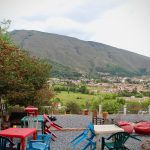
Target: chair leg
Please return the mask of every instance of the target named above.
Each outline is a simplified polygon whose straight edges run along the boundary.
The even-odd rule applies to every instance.
[[[105,144],[103,136],[102,139],[101,150],[104,150]]]
[[[92,144],[90,142],[81,150],[85,150]]]
[[[95,150],[96,148],[96,141],[95,143],[94,141],[92,150]]]
[[[131,150],[129,149],[125,146],[124,145],[124,150]]]
[[[81,134],[71,141],[71,143],[72,143],[82,136],[83,134],[84,133]]]

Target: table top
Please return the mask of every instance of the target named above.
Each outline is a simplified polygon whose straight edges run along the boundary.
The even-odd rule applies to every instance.
[[[111,133],[122,132],[125,130],[121,128],[113,124],[114,125],[110,124],[112,125],[94,125],[94,130],[96,134],[104,134]]]
[[[9,129],[1,130],[0,133],[1,136],[11,137],[15,138],[13,137],[18,138],[25,138],[33,134],[34,132],[35,134],[37,130],[36,129],[36,128],[7,128]]]
[[[39,115],[34,117],[32,116],[35,122],[36,121],[38,120],[38,122],[44,122],[44,118],[43,115]],[[30,116],[26,116],[22,118],[21,121],[21,122],[25,122],[23,121],[27,122]]]

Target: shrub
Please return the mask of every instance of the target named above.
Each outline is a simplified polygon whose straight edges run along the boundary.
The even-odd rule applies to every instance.
[[[131,103],[131,101],[127,103],[127,107],[128,111],[132,114],[137,114],[139,110],[143,109],[142,108],[141,103],[137,102],[133,102],[133,100]]]
[[[21,105],[11,105],[9,106],[8,107],[8,111],[9,113],[14,112],[23,112],[25,108],[20,106]]]
[[[99,110],[99,106],[100,102],[99,100],[94,100],[91,105],[91,110]]]
[[[80,112],[80,108],[79,104],[73,101],[71,101],[67,103],[66,106],[66,111],[69,111],[73,114],[78,114]]]
[[[125,103],[125,99],[121,98],[117,98],[117,103],[120,103],[118,104],[124,105]]]
[[[113,100],[112,101],[110,100],[106,101],[105,100],[102,104],[102,110],[105,111],[106,111],[111,114],[116,113],[118,112],[121,106],[117,101]]]

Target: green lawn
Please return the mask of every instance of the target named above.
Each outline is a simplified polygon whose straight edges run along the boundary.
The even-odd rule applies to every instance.
[[[85,104],[86,101],[90,101],[98,98],[98,96],[94,95],[87,94],[77,93],[69,92],[69,93],[65,91],[59,93],[57,93],[55,97],[55,98],[59,98],[64,105],[69,101],[75,101],[82,105]]]

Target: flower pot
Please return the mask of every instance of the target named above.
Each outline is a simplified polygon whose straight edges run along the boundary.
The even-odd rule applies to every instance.
[[[88,115],[89,114],[89,110],[84,110],[83,113],[84,115]]]
[[[95,110],[93,110],[93,117],[97,116],[97,111]]]
[[[103,112],[102,114],[104,120],[105,118],[105,121],[108,117],[108,112]]]

